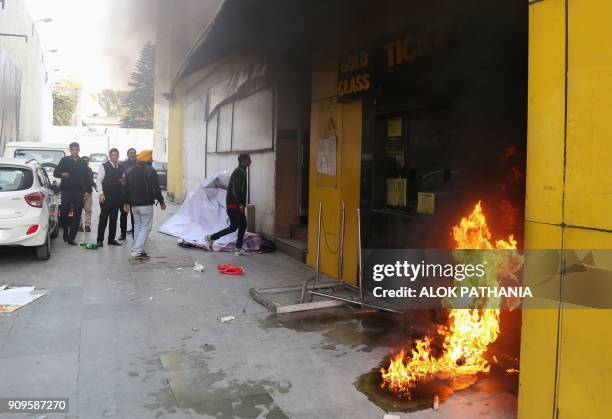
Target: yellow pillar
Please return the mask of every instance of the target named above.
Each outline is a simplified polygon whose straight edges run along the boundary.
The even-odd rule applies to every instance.
[[[168,194],[174,197],[175,201],[182,201],[185,195],[183,179],[184,175],[183,160],[184,140],[184,123],[183,119],[184,107],[184,94],[178,89],[175,93],[174,99],[170,102],[168,140],[168,177],[167,184]]]
[[[612,42],[612,28],[608,22],[612,12],[612,3],[606,0],[546,0],[529,4],[529,116],[527,163],[526,231],[526,248],[563,248],[568,253],[573,249],[612,249],[612,133],[612,118],[608,115],[612,104],[612,50],[606,47]],[[612,368],[612,310],[576,307],[563,302],[559,310],[523,310],[519,402],[519,418],[608,418],[612,408],[608,379]],[[612,277],[612,263],[606,252],[594,252],[592,268]],[[611,294],[602,298],[612,299],[611,285],[603,285],[601,292]],[[564,290],[570,278],[563,276]]]

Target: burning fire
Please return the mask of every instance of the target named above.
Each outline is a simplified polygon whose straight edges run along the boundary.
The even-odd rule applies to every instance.
[[[443,343],[440,357],[433,356],[431,345],[433,338],[428,336],[421,340],[417,340],[410,354],[403,349],[393,357],[388,368],[380,370],[383,381],[380,388],[387,388],[401,397],[411,397],[410,389],[416,387],[417,383],[433,377],[448,378],[475,374],[490,371],[490,365],[485,356],[488,346],[496,340],[500,332],[499,325],[499,309],[482,309],[483,305],[476,301],[472,301],[469,309],[450,309],[448,324],[438,326],[437,332]],[[511,234],[506,240],[491,241],[491,234],[479,201],[469,216],[462,218],[459,224],[452,229],[452,235],[458,249],[516,249],[517,243]],[[501,277],[514,274],[517,262],[508,262],[501,257],[494,261],[492,275]]]

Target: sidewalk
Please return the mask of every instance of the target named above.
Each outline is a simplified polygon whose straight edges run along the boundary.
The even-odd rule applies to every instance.
[[[389,351],[390,335],[397,332],[388,316],[353,316],[348,307],[276,317],[249,297],[249,288],[279,286],[298,283],[313,273],[311,269],[279,253],[255,255],[237,258],[231,253],[212,253],[180,248],[175,239],[153,231],[147,250],[150,255],[177,258],[185,267],[161,267],[151,263],[132,265],[127,261],[128,247],[105,247],[94,252],[68,246],[59,239],[54,242],[50,262],[37,262],[28,252],[13,249],[0,251],[1,282],[17,286],[35,286],[49,291],[47,295],[9,315],[0,316],[0,397],[70,397],[70,415],[48,415],[48,417],[91,418],[107,417],[126,418],[240,417],[299,418],[383,418],[384,412],[353,387],[356,378],[374,368]],[[508,392],[492,395],[468,389],[454,395],[435,412],[431,409],[400,417],[486,417],[493,406],[505,417],[514,417],[516,397]],[[245,276],[225,276],[217,273],[215,267],[221,263],[240,263],[246,270]],[[169,204],[166,212],[155,209],[156,228],[177,210],[178,206]],[[202,263],[207,271],[193,272],[193,260]],[[218,320],[223,316],[236,316],[235,320],[224,324]],[[82,232],[76,241],[86,241]],[[96,234],[90,233],[87,240],[93,241]]]

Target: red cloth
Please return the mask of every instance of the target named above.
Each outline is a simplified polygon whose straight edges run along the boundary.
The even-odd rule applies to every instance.
[[[222,274],[235,275],[240,275],[244,274],[244,268],[240,266],[228,264],[221,264],[217,266],[217,268],[218,272]]]

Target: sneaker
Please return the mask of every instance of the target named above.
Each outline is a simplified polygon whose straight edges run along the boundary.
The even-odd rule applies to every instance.
[[[208,245],[208,248],[211,252],[213,249],[214,240],[211,237],[210,235],[206,235],[204,238],[205,243]]]
[[[84,232],[84,230],[83,226],[80,226],[79,228],[79,232]]]
[[[237,256],[242,256],[247,255],[247,253],[244,249],[240,248],[238,249],[236,249],[234,253],[236,257]]]
[[[90,226],[85,226],[85,232],[87,232],[87,233],[91,232],[91,230]]]
[[[104,240],[102,239],[97,239],[97,246],[99,247],[103,247],[104,245]]]
[[[121,234],[118,239],[120,241],[125,241],[126,239],[126,234]]]
[[[137,256],[141,259],[146,260],[150,259],[150,256],[146,253],[144,252],[140,254]]]

